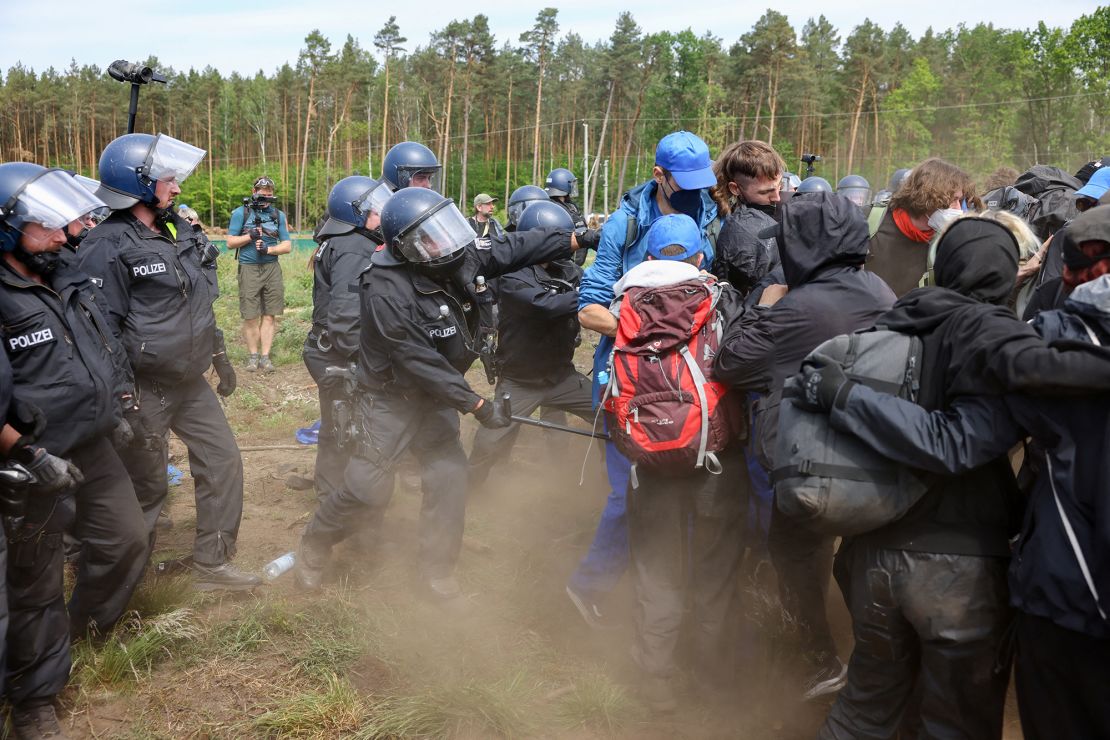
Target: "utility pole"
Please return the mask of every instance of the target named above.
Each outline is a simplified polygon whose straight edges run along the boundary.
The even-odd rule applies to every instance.
[[[584,187],[583,204],[589,203],[589,184],[590,180],[589,165],[589,141],[588,124],[583,121],[584,135],[583,141],[584,145],[584,153],[583,164],[585,172],[583,179]]]
[[[604,161],[603,180],[603,205],[602,210],[607,213],[609,212],[609,160],[607,157]]]

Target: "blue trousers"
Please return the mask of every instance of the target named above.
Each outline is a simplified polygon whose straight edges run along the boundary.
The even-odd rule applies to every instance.
[[[570,579],[570,585],[577,591],[586,592],[597,597],[603,596],[614,588],[629,566],[629,548],[627,514],[627,493],[631,464],[616,448],[611,441],[606,446],[606,469],[610,491],[589,550]],[[607,383],[607,367],[614,339],[603,336],[595,352],[592,377],[594,404],[599,403],[603,386]]]

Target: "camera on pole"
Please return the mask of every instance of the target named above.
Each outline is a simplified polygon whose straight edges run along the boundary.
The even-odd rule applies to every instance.
[[[806,153],[801,156],[801,160],[806,166],[806,176],[808,177],[813,175],[815,171],[814,163],[822,161],[822,156],[810,153]]]
[[[127,133],[134,133],[135,122],[140,86],[153,82],[165,84],[167,81],[166,77],[152,68],[138,63],[132,63],[125,60],[117,60],[108,66],[108,74],[118,81],[131,83],[131,91],[128,115]]]

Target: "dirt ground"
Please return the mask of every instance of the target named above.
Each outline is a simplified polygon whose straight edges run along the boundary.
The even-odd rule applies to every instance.
[[[630,657],[632,594],[626,578],[610,602],[626,627],[601,633],[588,629],[566,597],[564,583],[587,548],[607,492],[600,449],[582,438],[524,429],[509,464],[495,471],[487,487],[472,492],[458,576],[466,596],[447,608],[422,599],[413,587],[420,482],[411,469],[399,476],[382,543],[347,542],[337,548],[327,587],[320,596],[297,593],[290,573],[248,595],[197,597],[183,581],[162,576],[163,603],[147,607],[147,622],[156,624],[158,612],[186,608],[184,637],[168,639],[145,661],[126,658],[119,678],[106,678],[107,651],[78,650],[72,685],[65,695],[67,729],[77,738],[363,737],[750,738],[812,738],[829,703],[801,703],[790,655],[791,634],[773,600],[762,594],[747,567],[743,580],[745,606],[736,614],[735,682],[713,697],[696,690],[685,669],[677,680],[683,707],[672,716],[653,716],[638,700]],[[314,492],[287,488],[286,477],[310,474],[315,448],[244,450],[245,498],[237,564],[252,571],[293,548],[315,501]],[[229,418],[243,448],[294,444],[293,430],[316,418],[314,385],[302,365],[285,365],[273,376],[240,375],[240,389],[228,404]],[[174,441],[175,464],[187,472],[168,506],[175,527],[160,536],[157,560],[189,553],[195,519],[192,484],[183,447]],[[847,622],[841,610],[833,616],[847,651]],[[466,416],[462,439],[468,449],[474,423]],[[145,588],[159,594],[158,578],[150,574]],[[484,391],[484,378],[472,371],[475,388]]]

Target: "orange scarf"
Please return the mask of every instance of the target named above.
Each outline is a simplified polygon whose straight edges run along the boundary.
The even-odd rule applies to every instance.
[[[920,229],[913,224],[908,213],[905,209],[898,208],[893,210],[892,214],[894,222],[898,228],[906,237],[915,242],[924,243],[928,243],[932,238],[935,232],[931,229],[924,230]]]

